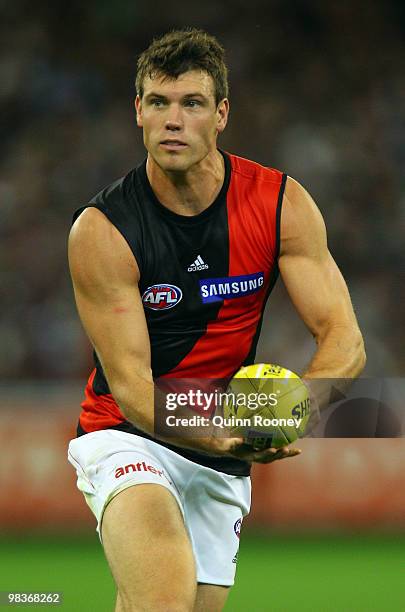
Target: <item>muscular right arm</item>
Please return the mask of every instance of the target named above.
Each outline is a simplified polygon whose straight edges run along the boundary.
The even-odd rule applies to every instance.
[[[73,225],[69,238],[69,263],[77,307],[83,325],[100,361],[111,392],[125,418],[143,431],[154,437],[154,404],[155,398],[150,357],[150,342],[138,284],[140,275],[138,267],[129,246],[121,234],[98,209],[90,207],[83,212]],[[297,454],[297,449],[269,449],[259,452],[244,448],[243,440],[239,438],[218,438],[209,435],[199,438],[183,438],[179,431],[179,437],[167,441],[180,446],[218,455],[226,455],[265,463]]]
[[[69,239],[69,262],[77,307],[81,320],[100,361],[112,394],[125,417],[145,432],[153,435],[153,383],[150,362],[150,345],[147,327],[138,287],[139,269],[127,243],[118,231],[98,209],[88,208],[78,218],[72,228]]]

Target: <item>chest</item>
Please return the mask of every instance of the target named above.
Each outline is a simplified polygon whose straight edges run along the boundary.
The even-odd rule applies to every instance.
[[[243,210],[233,209],[232,214],[227,206],[223,206],[216,214],[200,223],[180,224],[165,220],[147,224],[148,230],[144,238],[144,264],[142,269],[140,286],[145,313],[150,322],[157,320],[197,320],[215,311],[224,300],[235,300],[242,299],[245,308],[254,303],[256,295],[263,291],[271,266],[268,255],[269,251],[252,215],[243,215]]]

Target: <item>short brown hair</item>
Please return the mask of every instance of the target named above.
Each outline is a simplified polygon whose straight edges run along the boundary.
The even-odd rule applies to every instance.
[[[136,88],[138,95],[142,98],[144,92],[143,87],[144,79],[148,76],[152,78],[159,74],[171,78],[176,79],[182,74],[190,70],[203,70],[211,76],[214,82],[216,104],[228,96],[227,68],[224,59],[225,52],[223,48],[215,38],[202,30],[194,29],[189,29],[172,31],[159,38],[153,40],[149,47],[140,55],[137,64]]]

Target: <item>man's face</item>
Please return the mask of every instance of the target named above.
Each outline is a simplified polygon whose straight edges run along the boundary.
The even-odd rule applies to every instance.
[[[152,78],[146,77],[144,83],[144,93],[141,100],[138,95],[135,102],[137,114],[137,125],[143,128],[144,144],[150,155],[164,171],[184,172],[202,160],[211,152],[216,150],[217,135],[226,127],[229,105],[226,99],[216,105],[213,78],[204,71],[192,70],[181,75],[176,79],[159,76]]]

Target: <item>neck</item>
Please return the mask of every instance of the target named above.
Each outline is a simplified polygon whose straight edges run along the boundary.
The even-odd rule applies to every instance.
[[[218,195],[223,184],[225,173],[225,167],[223,157],[219,151],[215,150],[207,155],[203,160],[185,172],[172,172],[163,170],[148,154],[146,169],[149,182],[158,200],[171,211],[184,216],[193,216],[202,212],[212,204]]]

